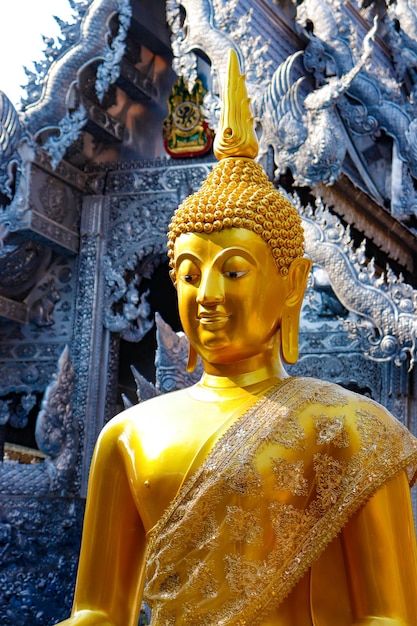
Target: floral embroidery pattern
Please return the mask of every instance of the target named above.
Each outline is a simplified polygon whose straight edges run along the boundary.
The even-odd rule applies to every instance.
[[[224,476],[224,481],[230,491],[243,495],[254,495],[259,494],[259,492],[262,487],[262,478],[255,468],[253,464],[252,460],[248,454],[243,454],[234,460],[226,470]]]
[[[314,461],[313,465],[316,475],[316,489],[319,500],[323,509],[327,509],[332,505],[336,503],[343,487],[345,482],[344,478],[346,473],[346,465],[326,454],[317,453],[314,457]]]
[[[170,574],[161,582],[160,587],[160,592],[162,596],[168,597],[174,593],[178,589],[180,582],[178,573],[174,572],[174,573]]]
[[[190,582],[197,592],[201,593],[202,596],[206,598],[215,597],[218,590],[218,583],[214,574],[213,569],[207,562],[198,561],[189,566],[190,576]]]
[[[171,552],[171,557],[175,558],[177,555],[176,549],[178,548],[181,553],[181,544],[187,544],[194,548],[201,549],[204,545],[209,549],[216,549],[218,543],[219,529],[213,511],[213,502],[202,502],[202,510],[197,513],[185,505],[179,508],[175,517],[175,525],[172,527],[175,528],[178,541],[176,545],[169,548]]]
[[[386,440],[388,435],[386,425],[368,410],[357,409],[356,414],[358,416],[357,423],[358,431],[360,435],[363,448],[369,455],[373,455],[377,454],[381,443]]]
[[[304,525],[304,511],[289,504],[273,502],[270,506],[272,525],[278,541],[280,555],[280,559],[284,558],[285,554],[292,551],[294,544],[296,538],[294,534],[294,528]]]
[[[151,534],[148,545],[146,598],[153,607],[152,625],[219,626],[250,624],[256,626],[285,598],[306,570],[347,522],[353,513],[383,484],[401,470],[410,468],[410,478],[415,475],[417,463],[417,442],[405,428],[376,404],[331,384],[311,379],[285,379],[234,422],[215,445],[201,466],[184,485]],[[340,408],[336,415],[328,415],[322,410],[325,406]]]
[[[308,481],[304,476],[304,464],[303,460],[293,462],[289,462],[282,458],[271,458],[271,465],[275,480],[275,486],[277,490],[289,491],[295,495],[301,496],[308,494]]]
[[[260,443],[281,445],[287,449],[297,449],[301,450],[305,449],[305,433],[299,422],[295,413],[287,407],[278,410],[275,422],[271,422],[270,427],[266,429],[265,437],[258,442]]]
[[[240,594],[247,596],[257,596],[263,586],[263,581],[266,574],[266,565],[259,562],[251,561],[242,555],[237,554],[229,555],[224,556],[225,566],[226,578],[230,588],[233,593]]]
[[[232,540],[238,542],[243,541],[249,544],[259,544],[261,540],[262,530],[260,522],[260,510],[246,510],[237,506],[226,506],[226,524],[228,525],[230,534]]]
[[[315,426],[317,433],[317,445],[321,445],[331,443],[335,446],[341,448],[349,446],[349,435],[345,428],[345,416],[329,418],[326,414],[321,414],[315,418]]]

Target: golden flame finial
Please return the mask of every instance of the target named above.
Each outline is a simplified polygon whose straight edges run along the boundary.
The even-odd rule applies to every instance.
[[[219,161],[228,157],[244,157],[254,159],[258,152],[258,141],[253,126],[253,117],[250,110],[249,99],[245,83],[245,75],[240,73],[239,61],[235,51],[231,48],[229,55],[227,78],[227,83],[224,88],[219,130],[216,135],[213,148],[215,156]]]

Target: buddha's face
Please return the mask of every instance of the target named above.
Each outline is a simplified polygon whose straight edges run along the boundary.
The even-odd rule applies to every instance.
[[[222,365],[250,360],[271,351],[272,341],[279,326],[283,307],[288,289],[288,280],[279,274],[269,247],[257,233],[241,228],[231,228],[209,234],[191,233],[182,234],[176,239],[174,252],[180,316],[184,331],[205,365],[210,364]]]

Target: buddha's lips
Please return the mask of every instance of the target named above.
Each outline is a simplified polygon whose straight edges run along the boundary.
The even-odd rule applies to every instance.
[[[219,325],[225,324],[229,320],[229,316],[225,314],[215,313],[211,314],[203,313],[198,315],[198,319],[201,324],[205,326]]]

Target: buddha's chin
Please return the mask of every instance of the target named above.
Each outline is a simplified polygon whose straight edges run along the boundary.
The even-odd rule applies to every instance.
[[[198,352],[207,353],[213,355],[217,353],[226,351],[230,344],[229,338],[223,333],[216,333],[204,332],[204,336],[200,338],[200,345],[197,349]]]
[[[222,342],[218,339],[217,341],[205,342],[197,347],[197,351],[204,363],[215,368],[224,367],[229,371],[234,368],[240,371],[242,368],[250,370],[253,365],[252,361],[255,357],[255,367],[257,362],[256,356],[243,350],[236,350],[228,339]]]

